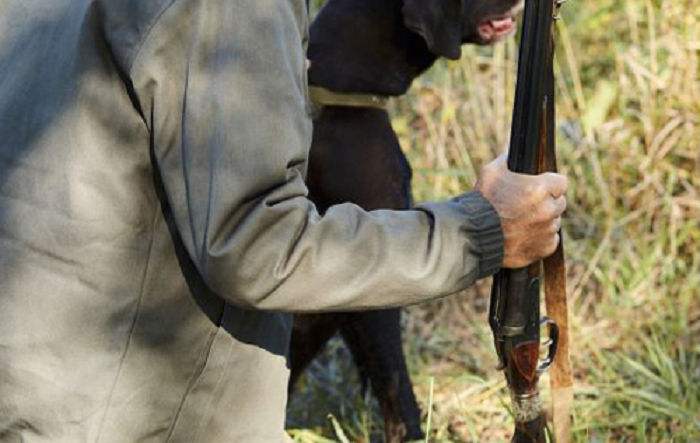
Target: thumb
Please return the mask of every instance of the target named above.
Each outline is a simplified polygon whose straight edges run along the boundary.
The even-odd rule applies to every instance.
[[[493,166],[494,168],[503,169],[507,169],[507,153],[504,153],[500,155],[490,163],[490,166]]]

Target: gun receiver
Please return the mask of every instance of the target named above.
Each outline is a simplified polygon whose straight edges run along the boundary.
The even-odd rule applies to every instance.
[[[540,374],[550,366],[556,354],[559,334],[558,326],[552,321],[540,315],[541,261],[527,267],[519,269],[504,269],[494,276],[490,305],[489,320],[499,361],[499,368],[504,371],[512,399],[516,425],[512,443],[542,443],[554,440],[547,427],[540,400],[538,384]],[[552,24],[558,17],[558,10],[563,0],[526,0],[519,56],[518,74],[507,167],[515,173],[538,174],[554,168],[554,92]],[[541,330],[544,325],[548,328],[549,340],[541,344]],[[541,360],[540,355],[542,346],[547,347],[546,357]]]

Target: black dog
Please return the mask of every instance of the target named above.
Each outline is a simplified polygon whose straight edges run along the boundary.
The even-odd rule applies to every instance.
[[[308,81],[312,87],[323,87],[322,108],[314,120],[314,134],[307,181],[311,197],[321,213],[334,204],[352,202],[366,209],[407,209],[412,206],[410,165],[401,150],[387,112],[381,106],[387,98],[404,94],[414,79],[431,66],[439,56],[457,60],[462,43],[490,44],[511,33],[515,27],[515,10],[522,0],[329,0],[312,24],[308,54],[311,64]],[[369,380],[382,408],[385,424],[386,441],[391,443],[421,438],[420,413],[408,374],[401,344],[400,309],[376,311],[295,316],[291,348],[291,387],[304,369],[336,332],[340,332],[352,353],[364,384]]]

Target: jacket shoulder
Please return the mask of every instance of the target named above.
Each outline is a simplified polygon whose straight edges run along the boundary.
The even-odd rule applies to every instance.
[[[98,0],[105,38],[119,64],[124,71],[129,71],[134,58],[140,47],[159,18],[176,0]]]

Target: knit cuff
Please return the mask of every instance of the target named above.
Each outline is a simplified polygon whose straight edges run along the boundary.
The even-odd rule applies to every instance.
[[[499,217],[495,209],[488,200],[476,190],[452,199],[466,208],[472,228],[470,233],[474,241],[474,253],[479,261],[479,279],[493,275],[501,269],[504,255],[504,239]]]

